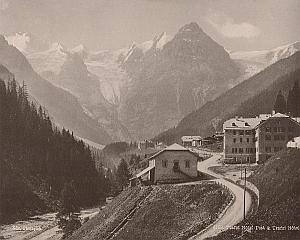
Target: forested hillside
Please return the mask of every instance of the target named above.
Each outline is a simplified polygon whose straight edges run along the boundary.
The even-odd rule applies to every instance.
[[[42,107],[38,107],[29,101],[26,86],[18,87],[15,80],[9,81],[7,84],[0,79],[0,166],[0,222],[7,222],[13,219],[27,216],[35,213],[48,210],[57,206],[61,191],[65,183],[73,182],[76,189],[78,202],[80,206],[94,205],[103,194],[104,180],[104,176],[98,173],[95,168],[93,158],[90,149],[81,141],[76,140],[71,132],[65,129],[59,130],[54,126]]]

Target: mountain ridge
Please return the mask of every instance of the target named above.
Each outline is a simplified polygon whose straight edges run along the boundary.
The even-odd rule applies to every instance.
[[[101,126],[88,116],[84,112],[77,100],[74,96],[62,89],[56,87],[36,73],[23,54],[16,48],[8,44],[4,37],[0,34],[0,64],[4,65],[9,71],[13,73],[16,79],[20,83],[25,82],[29,92],[38,102],[46,108],[59,126],[68,128],[75,132],[78,136],[89,139],[96,142],[103,143],[107,143],[111,141],[108,135]]]
[[[155,137],[153,140],[169,142],[180,141],[180,137],[183,135],[198,135],[205,136],[210,135],[217,131],[221,130],[223,121],[238,114],[247,113],[247,115],[254,116],[261,111],[266,111],[262,104],[253,106],[253,102],[257,99],[260,93],[266,91],[271,86],[287,75],[292,74],[300,68],[300,52],[296,52],[295,54],[288,58],[279,61],[268,67],[261,72],[255,75],[232,88],[214,100],[207,103],[205,105],[183,118],[176,127],[171,128]],[[247,109],[256,107],[258,112],[253,112],[253,109],[243,113],[243,108]],[[268,112],[271,112],[272,108],[268,104]],[[273,97],[275,98],[277,94],[276,92]],[[260,103],[256,102],[254,103],[258,104]]]

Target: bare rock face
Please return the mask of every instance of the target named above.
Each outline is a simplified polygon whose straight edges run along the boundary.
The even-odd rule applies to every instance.
[[[208,101],[213,99],[229,88],[229,83],[239,75],[238,69],[225,50],[208,36],[202,30],[196,23],[191,23],[181,28],[171,41],[164,41],[164,45],[157,46],[159,41],[164,37],[164,33],[153,40],[153,45],[145,52],[137,46],[132,46],[128,53],[122,60],[122,65],[132,79],[125,97],[120,107],[120,119],[137,138],[152,137],[157,133],[177,124],[182,117],[198,108]]]

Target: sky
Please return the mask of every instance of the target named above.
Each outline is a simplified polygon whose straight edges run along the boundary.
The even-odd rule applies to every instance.
[[[227,49],[232,51],[269,49],[294,42],[300,40],[300,0],[0,0],[0,33],[8,36],[20,32],[28,32],[37,38],[50,42],[59,42],[70,48],[82,43],[91,50],[117,49],[127,47],[133,42],[140,43],[151,39],[162,32],[167,32],[168,35],[174,35],[180,27],[191,22],[197,22],[202,29],[212,38]]]

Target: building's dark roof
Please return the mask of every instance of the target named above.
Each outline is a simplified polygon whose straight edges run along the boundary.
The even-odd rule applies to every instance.
[[[165,148],[151,156],[151,157],[148,158],[148,160],[150,160],[154,158],[160,154],[166,151],[185,151],[190,153],[194,155],[197,155],[188,149],[176,143],[175,143],[171,145],[166,148]]]

